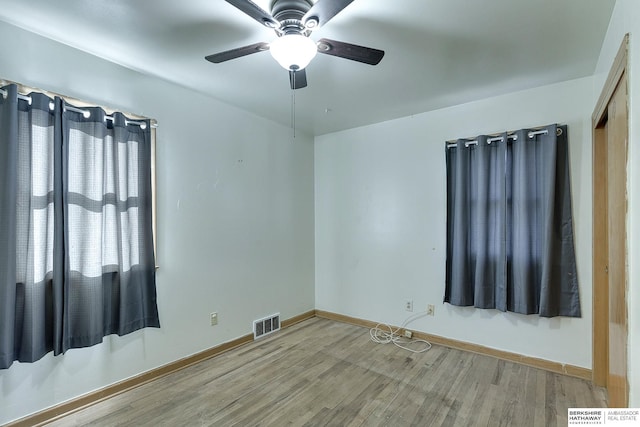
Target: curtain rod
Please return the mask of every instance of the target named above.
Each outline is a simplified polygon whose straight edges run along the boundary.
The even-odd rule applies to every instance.
[[[27,101],[31,106],[31,99],[29,96],[23,95],[18,93],[18,99],[21,99]],[[6,99],[8,95],[7,91],[3,89],[0,88],[0,93],[4,99]]]
[[[68,105],[64,105],[64,109],[82,114],[86,118],[90,118],[90,111]],[[137,121],[129,120],[125,118],[125,125],[131,124],[140,126],[143,131],[146,127],[146,122],[142,121]],[[105,120],[114,121],[114,116],[105,115]],[[54,109],[53,103],[49,103],[50,110]],[[151,124],[151,128],[157,128],[157,124]]]
[[[88,110],[75,107],[65,104],[64,109],[82,114],[86,118],[90,117],[91,112]],[[144,129],[146,128],[146,124],[144,121],[140,121],[125,119],[125,123],[126,125],[130,124],[137,125]],[[32,100],[30,96],[18,93],[17,95],[18,99],[24,100],[31,106]],[[6,99],[9,93],[5,90],[0,88],[0,95]],[[158,125],[155,119],[151,119],[151,128],[157,128]],[[105,115],[105,120],[113,121],[114,120],[113,116]],[[55,107],[52,101],[49,104],[49,108],[52,112]],[[67,97],[56,95],[61,97],[67,103]],[[33,91],[40,92],[35,90]],[[17,85],[17,83],[13,83]]]
[[[528,133],[527,137],[532,138],[537,135],[546,134],[549,132],[545,129],[542,130],[532,131]],[[502,142],[504,137],[500,137],[496,137],[488,138],[486,142],[490,145],[493,142]],[[447,142],[446,148],[451,148],[457,146],[457,142],[451,140]],[[472,145],[478,145],[478,140],[465,141],[465,147]],[[511,134],[506,136],[509,139],[517,140],[517,135]],[[562,134],[562,130],[559,126],[556,131],[558,137]]]

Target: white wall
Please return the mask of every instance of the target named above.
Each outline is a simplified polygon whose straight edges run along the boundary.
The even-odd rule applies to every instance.
[[[162,328],[138,331],[125,337],[108,336],[102,344],[90,348],[69,350],[64,356],[54,357],[50,354],[34,364],[15,364],[7,370],[0,370],[0,425],[4,423],[251,332],[252,320],[277,312],[286,319],[314,308],[314,266],[313,153],[312,138],[299,133],[294,141],[290,129],[176,86],[132,71],[0,22],[0,40],[11,40],[10,48],[0,54],[0,77],[48,90],[155,118],[159,121],[157,145],[158,197],[158,301]],[[210,311],[219,312],[219,326],[209,327]]]
[[[640,31],[640,1],[618,0],[594,78],[587,78],[490,99],[316,138],[315,155],[315,270],[316,308],[399,325],[409,313],[403,310],[403,300],[413,298],[416,311],[431,303],[436,305],[436,316],[412,323],[414,329],[501,349],[584,367],[591,368],[591,153],[590,114],[624,33],[632,31],[631,72],[640,65],[640,47],[632,34]],[[107,337],[102,345],[69,351],[62,357],[47,356],[33,364],[16,364],[0,373],[0,424],[248,333],[252,319],[280,310],[283,319],[314,308],[314,155],[310,137],[299,134],[293,141],[289,129],[179,87],[136,73],[0,22],[0,40],[11,40],[11,48],[0,54],[0,77],[158,119],[159,254],[158,297],[162,328],[141,330],[125,337]],[[444,141],[460,137],[551,123],[569,124],[576,243],[583,319],[549,319],[442,305],[445,251],[445,196]],[[629,262],[630,285],[629,300],[631,406],[640,406],[640,356],[640,313],[631,308],[640,306],[640,222],[634,219],[640,215],[640,166],[640,148],[640,127],[634,118],[640,87],[630,78],[631,104]],[[221,324],[213,329],[208,324],[208,312],[218,310]]]
[[[630,33],[629,60],[629,112],[630,128],[628,170],[628,225],[627,243],[629,252],[628,267],[629,278],[628,289],[628,303],[629,349],[628,353],[630,396],[629,407],[640,407],[640,312],[638,308],[640,304],[640,145],[640,118],[638,114],[640,107],[640,86],[638,82],[638,69],[640,69],[640,3],[636,0],[618,0],[616,4],[605,40],[603,44],[594,79],[594,89],[597,94],[601,92],[608,73],[625,34]]]
[[[317,137],[315,141],[316,243],[316,308],[399,326],[410,313],[404,310],[404,299],[414,300],[414,312],[425,309],[428,304],[435,304],[435,316],[421,319],[411,324],[412,329],[503,350],[587,368],[591,368],[591,287],[591,222],[591,144],[590,117],[594,102],[592,78],[585,78],[498,97],[351,130]],[[568,125],[569,133],[574,219],[582,318],[543,318],[496,311],[443,305],[446,250],[446,197],[445,140],[557,122]]]

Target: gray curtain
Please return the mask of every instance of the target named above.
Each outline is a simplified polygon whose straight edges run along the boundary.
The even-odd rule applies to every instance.
[[[575,256],[570,187],[567,126],[550,125],[544,129],[545,133],[532,135],[533,129],[525,129],[515,132],[515,139],[502,134],[502,141],[492,141],[486,136],[478,136],[476,144],[467,144],[467,140],[459,140],[455,147],[446,148],[447,182],[447,246],[445,302],[455,305],[539,315],[545,317],[562,316],[581,317]]]
[[[61,98],[52,99],[40,93],[30,93],[31,103],[18,98],[16,85],[3,88],[8,96],[0,98],[0,367],[7,368],[15,361],[34,362],[52,350],[57,355],[69,349],[97,344],[108,334],[123,335],[144,327],[159,327],[156,299],[151,209],[151,142],[149,121],[142,126],[128,122],[122,114],[115,113],[112,120],[106,120],[104,111],[99,108],[86,108],[90,117],[66,108]]]

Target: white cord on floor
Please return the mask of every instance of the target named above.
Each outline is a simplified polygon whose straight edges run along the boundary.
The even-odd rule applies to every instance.
[[[424,312],[411,316],[405,320],[401,326],[393,330],[391,326],[384,324],[377,324],[375,328],[370,329],[370,336],[372,341],[377,343],[384,344],[392,343],[398,347],[414,353],[421,353],[429,350],[432,346],[428,341],[421,339],[408,339],[397,333],[409,323],[428,314]],[[408,347],[408,343],[413,345],[416,343],[424,344],[424,348],[415,349]],[[380,327],[384,325],[385,331]]]

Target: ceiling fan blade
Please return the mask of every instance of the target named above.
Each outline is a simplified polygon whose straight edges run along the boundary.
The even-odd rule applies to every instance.
[[[305,69],[295,71],[289,71],[291,89],[298,89],[303,88],[307,86],[307,82],[306,73]]]
[[[238,58],[244,56],[264,51],[269,50],[269,44],[264,42],[254,44],[241,47],[218,53],[209,55],[204,58],[213,63],[219,63]]]
[[[323,38],[317,42],[318,49],[318,53],[326,54],[360,62],[372,65],[377,65],[384,56],[385,52],[381,50],[361,46]]]
[[[250,0],[226,0],[226,1],[257,21],[261,24],[266,26],[270,28],[278,28],[280,25],[278,21],[274,19],[271,15],[256,4]]]
[[[311,7],[303,17],[302,20],[303,25],[306,25],[307,21],[314,17],[317,22],[316,27],[322,26],[325,24],[355,0],[319,0]]]

